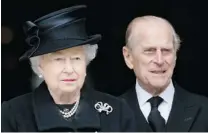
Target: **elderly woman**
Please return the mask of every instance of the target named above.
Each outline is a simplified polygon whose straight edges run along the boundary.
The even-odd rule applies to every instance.
[[[87,36],[85,29],[85,20],[84,13],[86,8],[83,4],[79,6],[74,6],[51,13],[38,19],[33,22],[29,21],[24,25],[24,30],[27,36],[26,41],[32,48],[30,49],[21,56],[20,60],[29,59],[33,70],[43,81],[40,86],[31,93],[26,94],[10,100],[2,104],[2,123],[1,128],[3,132],[30,132],[53,131],[65,131],[70,132],[75,131],[79,132],[84,131],[93,131],[111,132],[115,131],[119,132],[134,131],[134,118],[131,111],[128,106],[124,101],[113,96],[96,91],[89,87],[89,83],[85,80],[87,75],[86,68],[89,63],[95,58],[97,49],[98,48],[97,44],[101,37],[100,35]]]

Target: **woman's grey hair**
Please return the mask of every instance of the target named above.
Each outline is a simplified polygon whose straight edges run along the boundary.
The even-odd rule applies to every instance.
[[[85,50],[87,64],[88,66],[90,62],[96,57],[98,46],[97,44],[92,45],[88,44],[87,45],[83,45],[83,46]],[[42,74],[40,72],[38,68],[40,61],[40,56],[34,56],[36,57],[31,57],[30,60],[31,67],[33,71],[37,76],[41,77]]]

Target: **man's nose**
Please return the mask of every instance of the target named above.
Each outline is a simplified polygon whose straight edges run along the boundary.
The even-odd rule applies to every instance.
[[[155,60],[154,60],[156,64],[161,65],[163,65],[164,61],[164,58],[161,51],[159,50],[157,50],[155,58]]]

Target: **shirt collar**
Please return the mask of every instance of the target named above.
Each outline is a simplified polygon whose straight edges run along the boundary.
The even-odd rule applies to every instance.
[[[171,81],[167,88],[159,95],[162,99],[163,98],[164,101],[169,104],[172,104],[175,91],[175,89],[173,85],[172,81]]]
[[[136,88],[135,86],[138,100],[140,106],[144,105],[147,101],[149,99],[153,96],[152,95],[146,91],[139,85],[138,81],[136,81]]]
[[[139,85],[138,81],[136,81],[136,90],[138,101],[140,106],[144,105],[152,96],[152,95],[145,90]],[[164,99],[165,102],[169,104],[172,104],[175,91],[175,89],[173,85],[172,80],[171,80],[170,84],[168,86],[159,96]]]

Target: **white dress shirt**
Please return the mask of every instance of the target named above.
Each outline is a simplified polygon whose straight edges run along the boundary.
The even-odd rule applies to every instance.
[[[175,89],[173,85],[172,80],[171,82],[167,88],[159,95],[162,99],[163,97],[163,101],[158,107],[158,109],[161,115],[165,120],[166,124],[172,107],[173,97],[174,97]],[[147,102],[152,96],[152,95],[143,89],[142,88],[138,83],[137,81],[136,84],[136,88],[135,86],[136,90],[137,97],[139,104],[140,108],[143,114],[147,121],[148,123],[148,117],[151,110],[151,106],[149,102]]]

